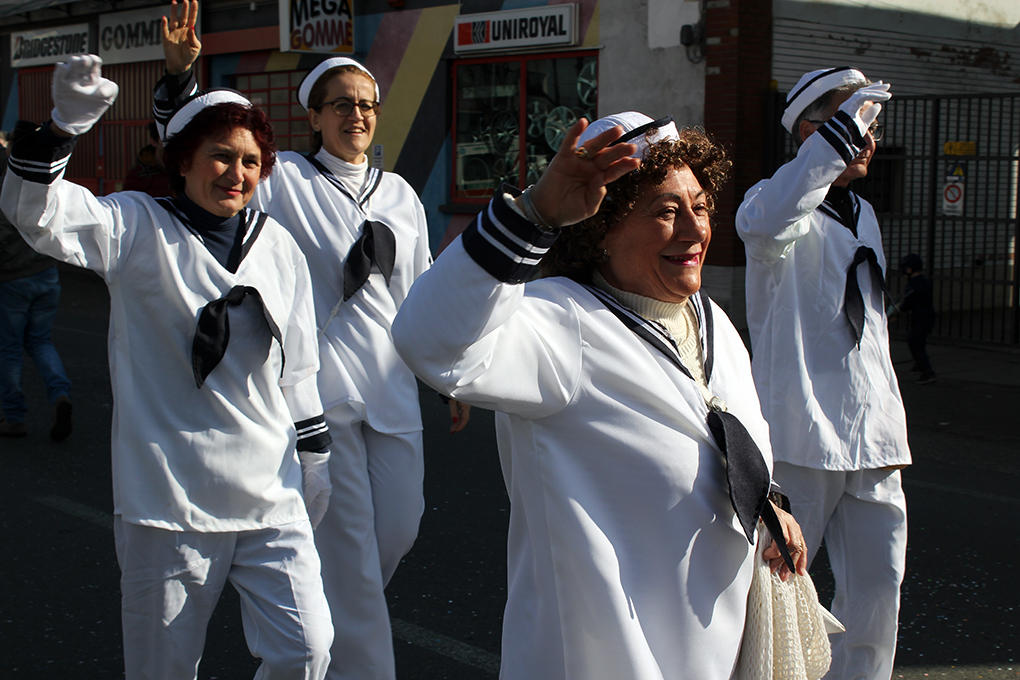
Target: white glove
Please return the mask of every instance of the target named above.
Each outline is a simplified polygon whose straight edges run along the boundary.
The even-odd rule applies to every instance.
[[[101,76],[102,59],[94,55],[75,55],[66,63],[58,63],[54,70],[52,82],[52,97],[55,105],[51,114],[52,121],[58,128],[72,135],[80,135],[88,131],[101,117],[116,99],[119,91],[117,84]]]
[[[302,451],[299,455],[303,476],[303,496],[307,512],[313,529],[315,529],[324,516],[327,508],[331,491],[331,486],[328,468],[329,452],[318,453],[314,452]]]
[[[889,100],[892,96],[889,90],[890,84],[880,81],[861,88],[856,91],[838,108],[857,121],[861,134],[864,135],[882,110],[881,102]],[[872,106],[863,111],[860,109],[868,102],[873,102]]]

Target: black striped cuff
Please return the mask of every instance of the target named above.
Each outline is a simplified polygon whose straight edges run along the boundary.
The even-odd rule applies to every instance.
[[[474,261],[499,281],[506,283],[521,283],[527,281],[558,236],[560,231],[545,231],[518,214],[503,198],[504,193],[519,194],[519,190],[504,185],[497,192],[487,207],[465,231],[462,238],[465,249]]]
[[[856,120],[844,111],[839,111],[825,124],[817,129],[822,137],[837,151],[846,164],[851,163],[866,145],[866,140],[860,132]]]
[[[332,442],[323,414],[316,417],[295,423],[297,434],[297,451],[325,451]]]
[[[48,121],[34,132],[24,135],[13,145],[9,160],[9,169],[26,181],[42,184],[52,184],[66,168],[78,137],[65,138],[52,134]]]
[[[155,86],[153,94],[153,117],[158,124],[161,137],[164,135],[166,126],[178,105],[198,91],[197,80],[195,76],[195,69],[191,68],[183,74],[173,74],[165,73]]]

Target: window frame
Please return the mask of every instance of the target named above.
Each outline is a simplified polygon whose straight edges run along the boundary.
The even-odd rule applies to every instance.
[[[456,205],[474,206],[487,204],[492,197],[474,197],[458,195],[457,171],[458,157],[458,105],[460,90],[458,79],[458,71],[460,67],[473,65],[515,62],[519,63],[518,100],[518,127],[520,143],[525,144],[527,125],[527,90],[528,62],[548,60],[591,57],[596,61],[596,83],[598,83],[600,49],[573,49],[567,50],[532,52],[465,57],[451,60],[451,94],[452,123],[451,132],[451,164],[449,176],[449,193],[451,204]],[[527,150],[522,147],[519,154],[518,167],[518,188],[523,188],[527,180]],[[599,93],[597,87],[594,111],[597,118],[599,107]]]

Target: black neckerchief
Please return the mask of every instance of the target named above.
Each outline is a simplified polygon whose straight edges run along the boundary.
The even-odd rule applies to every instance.
[[[846,187],[839,187],[832,185],[829,190],[823,203],[819,208],[825,213],[842,224],[852,232],[855,238],[857,237],[857,230],[860,213],[860,199]]]
[[[709,430],[726,459],[726,469],[730,500],[748,542],[754,545],[754,530],[760,517],[772,536],[783,539],[776,542],[782,557],[792,573],[795,569],[780,521],[768,498],[770,483],[768,471],[761,451],[737,417],[713,404],[709,404],[707,423]],[[585,285],[586,289],[605,305],[624,325],[661,352],[689,378],[694,381],[692,373],[683,364],[676,341],[662,324],[644,318],[618,301],[608,293],[590,285]],[[714,325],[710,302],[703,301],[700,291],[688,298],[697,313],[705,367],[706,383],[710,382],[714,359]]]
[[[364,212],[364,205],[379,187],[383,173],[375,167],[369,167],[367,171],[367,180],[358,197],[354,197],[340,179],[335,176],[325,165],[311,154],[304,156],[313,167],[317,169],[325,178]]]

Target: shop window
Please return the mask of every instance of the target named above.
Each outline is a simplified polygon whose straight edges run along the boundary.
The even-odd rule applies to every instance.
[[[279,149],[306,152],[310,150],[311,131],[306,111],[297,101],[296,91],[307,71],[282,71],[276,72],[235,76],[234,88],[249,98],[253,103],[264,110],[272,123],[276,142]]]
[[[522,188],[535,183],[556,152],[566,132],[581,116],[593,121],[597,112],[597,54],[593,52],[575,53],[564,55],[526,55],[485,60],[460,60],[454,67],[454,155],[452,193],[454,202],[486,201],[503,182]]]

